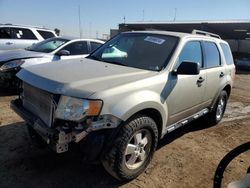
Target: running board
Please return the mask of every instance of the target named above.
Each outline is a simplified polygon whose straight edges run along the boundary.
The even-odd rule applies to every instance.
[[[204,109],[197,113],[185,119],[171,125],[166,128],[166,132],[165,134],[169,133],[183,126],[192,121],[197,119],[202,116],[203,116],[209,112],[209,109],[205,108],[207,109]]]

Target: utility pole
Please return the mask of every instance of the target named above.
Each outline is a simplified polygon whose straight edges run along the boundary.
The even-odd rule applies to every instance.
[[[126,17],[124,15],[123,19],[124,25],[126,21]]]
[[[89,38],[91,38],[92,32],[92,22],[89,22]]]
[[[98,31],[96,31],[96,39],[98,39],[99,35]]]
[[[81,18],[80,5],[78,6],[78,10],[79,24],[79,33],[81,39],[82,37],[82,33],[81,22]]]
[[[142,20],[144,23],[144,15],[145,13],[143,8],[142,15]]]
[[[177,12],[177,8],[175,8],[174,19],[173,21],[176,21]]]

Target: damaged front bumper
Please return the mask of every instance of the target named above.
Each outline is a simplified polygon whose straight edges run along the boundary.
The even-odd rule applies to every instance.
[[[91,122],[83,129],[81,127],[77,126],[73,128],[65,127],[66,126],[49,127],[39,118],[27,110],[23,107],[21,99],[18,99],[11,101],[11,108],[20,116],[26,121],[28,125],[32,127],[42,138],[50,147],[58,153],[62,153],[69,150],[69,144],[73,142],[77,143],[84,139],[88,135],[92,132],[107,129],[112,129],[118,127],[121,122],[120,119],[111,115],[105,115],[95,121]]]

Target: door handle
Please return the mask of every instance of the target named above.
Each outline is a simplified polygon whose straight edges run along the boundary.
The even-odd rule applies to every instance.
[[[197,86],[200,87],[202,86],[202,82],[206,81],[205,80],[203,77],[199,77],[199,79],[197,81]]]
[[[4,44],[8,45],[12,45],[14,43],[10,42],[7,42]]]
[[[222,71],[219,76],[220,78],[224,77],[224,73]]]

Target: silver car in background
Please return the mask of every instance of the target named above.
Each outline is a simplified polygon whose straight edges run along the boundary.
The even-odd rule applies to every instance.
[[[55,32],[52,30],[46,29],[41,27],[29,26],[18,25],[6,24],[0,24],[0,51],[4,50],[23,49],[36,43],[43,40],[57,36]]]
[[[16,50],[12,50],[0,52],[0,86],[10,88],[15,88],[19,83],[15,75],[21,68],[21,66],[24,67],[61,60],[65,59],[82,58],[86,57],[93,51],[104,43],[104,41],[93,39],[81,39],[70,37],[53,37],[33,45],[25,49]]]

